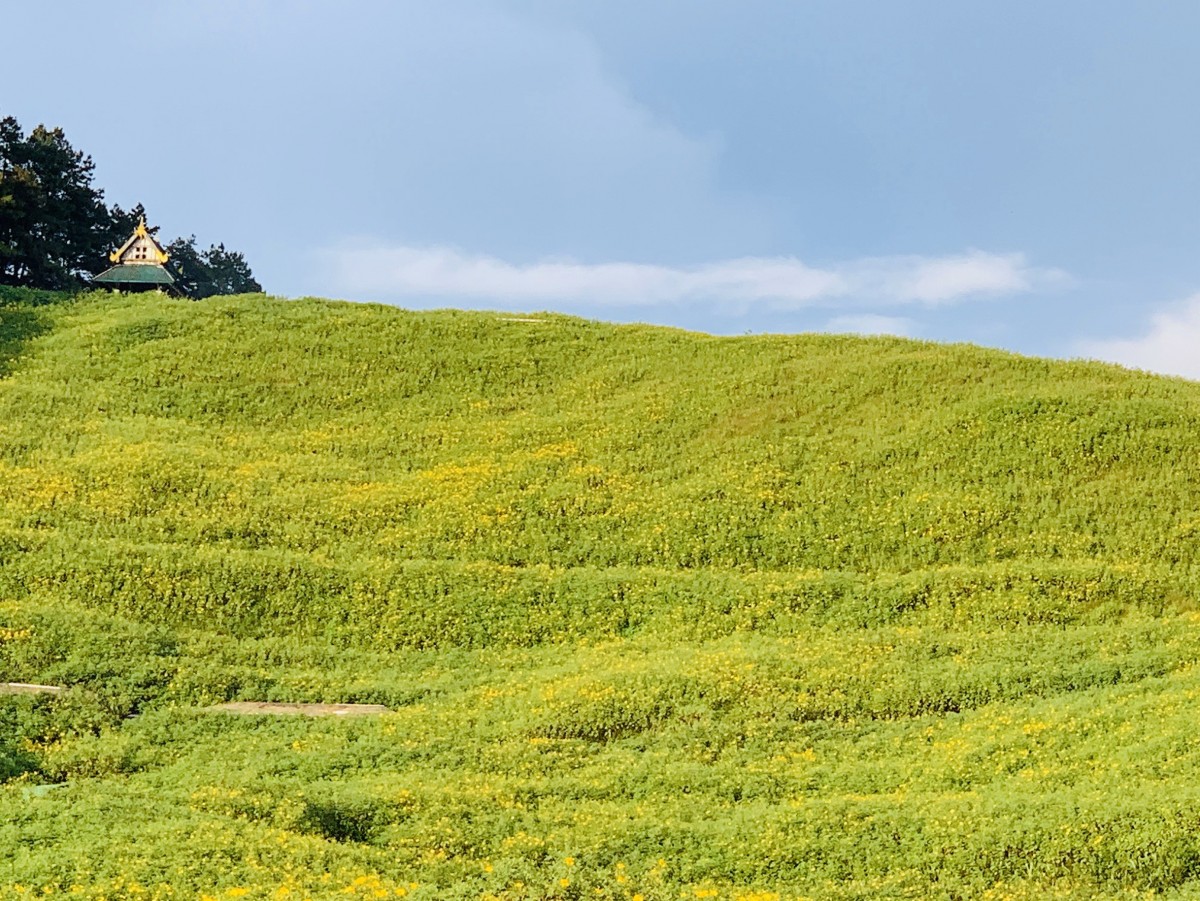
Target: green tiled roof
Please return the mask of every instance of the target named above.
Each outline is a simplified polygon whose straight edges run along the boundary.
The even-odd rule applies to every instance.
[[[93,278],[93,283],[116,285],[126,284],[135,285],[172,285],[176,281],[173,277],[163,266],[155,264],[123,264],[112,267]]]

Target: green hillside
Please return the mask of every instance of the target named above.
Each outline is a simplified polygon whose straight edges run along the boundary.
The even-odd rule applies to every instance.
[[[1092,364],[1030,359],[968,346],[816,335],[727,338],[545,315],[527,317],[245,297],[192,302],[155,296],[7,294],[0,298],[0,681],[65,685],[61,695],[0,695],[0,898],[345,898],[654,899],[1200,897],[1200,385]],[[380,702],[394,712],[362,719],[236,717],[203,709],[230,700]]]

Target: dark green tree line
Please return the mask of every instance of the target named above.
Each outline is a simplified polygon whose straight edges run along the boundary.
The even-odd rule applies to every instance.
[[[106,206],[103,191],[93,185],[94,165],[91,157],[73,148],[61,129],[39,125],[26,135],[15,117],[0,118],[0,284],[59,290],[82,287],[109,265],[108,253],[126,239],[145,212],[141,203],[127,211],[116,205]],[[194,297],[262,290],[241,253],[227,250],[222,243],[200,252],[194,236],[165,245],[172,257],[170,264],[183,292]]]
[[[170,257],[168,263],[176,277],[180,289],[190,297],[199,298],[217,295],[262,292],[262,286],[254,278],[250,268],[241,253],[227,250],[223,244],[210,246],[208,250],[200,250],[195,242],[197,238],[193,235],[186,239],[179,238],[164,246]]]
[[[76,286],[106,266],[106,255],[125,216],[119,208],[106,208],[102,192],[91,185],[94,167],[91,158],[72,148],[61,129],[49,129],[39,125],[27,137],[14,117],[0,119],[0,283],[61,290]]]

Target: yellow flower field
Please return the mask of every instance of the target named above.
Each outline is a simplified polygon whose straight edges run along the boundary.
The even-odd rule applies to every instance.
[[[814,335],[725,338],[545,315],[537,330],[497,315],[246,297],[193,301],[101,294],[54,298],[0,293],[0,682],[62,686],[60,694],[0,693],[0,899],[311,899],[364,898],[645,901],[912,898],[1200,898],[1200,453],[1200,385],[1090,363],[1038,361],[966,346]],[[385,704],[389,713],[365,717],[237,716],[208,709],[229,700]]]

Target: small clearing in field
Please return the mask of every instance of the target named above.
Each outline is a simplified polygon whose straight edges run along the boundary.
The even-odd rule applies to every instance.
[[[275,714],[280,715],[338,716],[375,715],[391,712],[385,705],[372,704],[283,703],[245,701],[226,703],[207,708],[212,711],[243,715]]]

